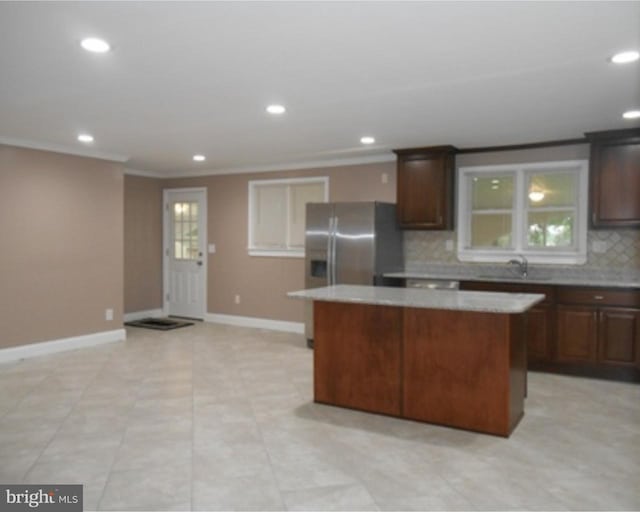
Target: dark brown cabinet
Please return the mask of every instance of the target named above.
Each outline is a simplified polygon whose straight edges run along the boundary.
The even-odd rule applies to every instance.
[[[546,295],[544,301],[537,304],[528,311],[526,317],[527,362],[549,361],[553,355],[553,328],[554,320],[553,297],[554,293],[553,287],[534,284],[527,284],[492,282],[464,281],[460,283],[460,290],[488,291],[512,293],[537,293]]]
[[[640,228],[640,128],[634,129],[586,133],[587,138],[591,141],[590,169],[590,196],[591,228]]]
[[[631,366],[640,364],[640,309],[607,307],[600,310],[599,315],[599,352],[598,359],[603,363]]]
[[[640,359],[637,354],[640,349],[640,291],[632,290],[585,287],[559,287],[557,311],[557,360],[561,362],[572,362],[594,364],[611,368],[631,368],[640,366]]]
[[[594,363],[597,358],[597,312],[595,308],[588,306],[572,306],[558,305],[556,313],[557,324],[556,353],[555,359],[560,362]]]
[[[453,229],[455,157],[456,148],[452,146],[437,146],[424,148],[395,150],[397,157],[397,211],[399,225],[404,229],[441,230],[449,230]]]
[[[540,293],[545,295],[545,300],[531,308],[526,315],[527,359],[529,369],[553,372],[592,376],[622,380],[640,381],[640,289],[611,288],[580,286],[545,285],[531,283],[520,283],[477,281],[462,281],[459,286],[463,290],[489,291],[515,293]]]

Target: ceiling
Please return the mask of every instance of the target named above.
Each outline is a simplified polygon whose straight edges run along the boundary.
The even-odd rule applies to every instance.
[[[128,168],[164,176],[186,175],[391,159],[390,149],[445,144],[466,147],[505,145],[582,137],[583,132],[639,126],[640,120],[623,120],[622,112],[640,106],[640,62],[621,66],[607,62],[617,51],[640,48],[640,2],[181,2],[0,2],[0,142],[122,159]],[[113,50],[101,55],[85,52],[78,43],[91,35],[109,40]],[[275,118],[264,111],[269,103],[283,103],[288,112]],[[89,147],[75,140],[79,132],[90,132],[96,139]],[[377,142],[367,147],[358,141],[365,135],[373,135]],[[192,162],[195,153],[206,154],[206,162]]]

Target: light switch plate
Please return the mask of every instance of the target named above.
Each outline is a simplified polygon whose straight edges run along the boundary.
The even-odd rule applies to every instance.
[[[208,253],[210,254],[214,254],[216,252],[216,248],[215,244],[209,244],[208,247]]]
[[[387,173],[382,173],[381,178],[381,183],[384,184],[388,184],[388,179],[389,177]]]

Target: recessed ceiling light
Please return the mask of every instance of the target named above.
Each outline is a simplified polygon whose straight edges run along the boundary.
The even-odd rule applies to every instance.
[[[623,113],[623,118],[628,119],[636,119],[640,118],[640,110],[631,110]]]
[[[79,134],[77,138],[78,141],[86,143],[90,143],[94,141],[94,137],[92,135],[88,134],[84,133],[86,134]]]
[[[499,184],[500,182],[500,180],[498,179],[492,179],[491,182],[493,184]]]
[[[610,59],[612,63],[621,64],[630,63],[636,61],[640,58],[640,53],[637,51],[625,51],[616,54]]]
[[[367,145],[375,143],[375,138],[370,136],[363,136],[360,140],[361,143]]]
[[[201,162],[206,160],[206,158],[204,155],[196,154],[198,155],[194,155],[193,158],[194,161]]]
[[[110,45],[104,40],[97,38],[86,38],[81,41],[81,45],[85,50],[96,53],[107,53],[110,49]]]
[[[266,107],[266,111],[271,114],[278,115],[285,113],[286,109],[283,105],[275,104],[273,104]]]

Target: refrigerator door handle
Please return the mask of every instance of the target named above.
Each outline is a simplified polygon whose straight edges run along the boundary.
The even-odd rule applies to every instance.
[[[338,230],[338,224],[339,218],[335,215],[333,225],[333,233],[332,262],[331,268],[332,274],[332,283],[333,285],[337,284],[336,277],[336,258]]]
[[[332,285],[332,271],[333,265],[332,258],[333,236],[333,223],[334,219],[333,216],[329,218],[329,224],[327,240],[327,251],[326,255],[327,265],[327,285]]]

